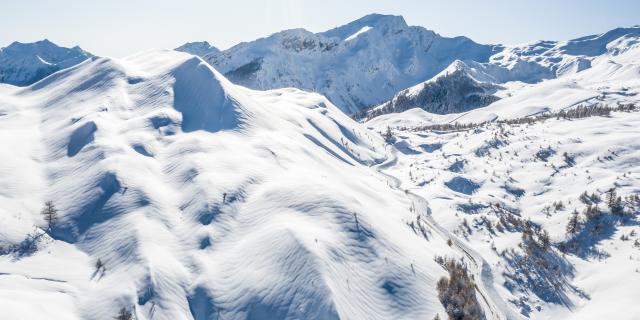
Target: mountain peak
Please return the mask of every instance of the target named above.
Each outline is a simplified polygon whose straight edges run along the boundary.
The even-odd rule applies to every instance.
[[[327,37],[336,37],[343,40],[347,38],[365,27],[368,27],[372,29],[385,30],[399,30],[409,27],[402,16],[378,14],[369,14],[345,25],[337,27],[321,34]]]
[[[371,24],[373,26],[377,26],[385,24],[394,24],[407,25],[405,19],[400,15],[393,15],[373,13],[366,15],[361,18],[354,21],[354,22],[363,22]]]
[[[93,55],[83,50],[78,46],[71,48],[63,47],[59,46],[47,39],[43,39],[32,43],[24,43],[16,41],[4,48],[0,49],[0,83],[6,83],[21,86],[30,85],[59,70],[73,66],[85,60]]]
[[[211,54],[216,54],[220,52],[220,50],[212,45],[207,41],[201,41],[199,42],[188,42],[174,49],[177,51],[189,53],[201,57]]]

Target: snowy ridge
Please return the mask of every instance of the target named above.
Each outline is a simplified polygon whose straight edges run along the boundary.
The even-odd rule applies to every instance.
[[[637,39],[640,35],[640,27],[632,27],[630,28],[617,28],[599,35],[593,35],[567,41],[540,41],[529,44],[510,46],[505,47],[504,51],[491,57],[491,63],[512,69],[523,63],[534,63],[547,69],[548,74],[531,73],[528,77],[532,80],[560,77],[567,74],[572,74],[590,68],[593,59],[629,46],[623,44],[620,48],[617,44],[623,39]]]
[[[347,117],[322,96],[293,89],[258,92],[235,86],[197,57],[173,51],[152,51],[120,60],[97,58],[60,72],[27,88],[1,87],[0,142],[13,152],[0,154],[0,198],[3,221],[0,237],[2,244],[0,287],[0,304],[10,318],[51,319],[104,319],[114,317],[121,307],[132,311],[138,319],[159,319],[368,318],[431,318],[444,312],[435,292],[436,279],[445,273],[432,257],[456,255],[442,239],[417,236],[405,223],[416,219],[404,194],[389,187],[385,179],[368,167],[384,160],[387,154],[381,138]],[[45,225],[39,212],[45,200],[53,200],[61,215],[49,234],[42,234]],[[22,247],[29,234],[36,235],[35,246]],[[95,266],[99,258],[105,267]]]
[[[346,113],[353,114],[394,99],[394,95],[412,86],[422,86],[437,79],[439,74],[449,68],[457,69],[461,62],[465,64],[477,80],[492,85],[505,85],[534,84],[550,79],[562,78],[589,69],[598,57],[619,54],[636,44],[640,31],[640,27],[618,28],[602,34],[566,41],[541,41],[520,45],[480,45],[464,37],[444,38],[432,31],[416,26],[408,26],[401,16],[373,14],[328,31],[314,34],[303,29],[287,30],[252,42],[240,44],[220,53],[207,55],[205,59],[236,83],[256,89],[269,89],[285,87],[295,87],[318,92],[326,96]],[[461,107],[457,101],[450,101],[438,112],[454,113],[483,106],[498,99],[489,98],[480,102],[464,103]],[[463,89],[453,87],[454,95],[465,96],[466,85]],[[425,109],[431,112],[433,107],[426,104]]]

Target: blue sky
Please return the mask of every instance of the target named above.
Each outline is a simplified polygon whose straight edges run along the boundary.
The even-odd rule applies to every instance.
[[[150,48],[172,48],[188,41],[206,40],[223,49],[242,41],[248,41],[285,29],[301,27],[313,31],[322,31],[351,21],[369,13],[402,14],[410,25],[420,25],[446,36],[465,35],[480,43],[519,43],[537,40],[565,40],[591,34],[601,33],[619,26],[640,25],[640,0],[539,0],[535,1],[515,0],[460,0],[456,1],[406,0],[239,0],[224,1],[184,0],[179,1],[157,0],[112,0],[104,1],[56,0],[0,0],[0,47],[15,41],[29,42],[45,38],[66,46],[78,45],[96,54],[119,57]]]

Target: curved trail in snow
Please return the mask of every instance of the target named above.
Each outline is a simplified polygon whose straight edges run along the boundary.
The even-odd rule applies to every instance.
[[[509,308],[496,291],[493,285],[493,275],[490,267],[480,254],[463,242],[456,236],[440,225],[433,219],[427,200],[407,189],[402,189],[402,184],[401,180],[382,171],[382,169],[388,168],[397,164],[397,160],[396,150],[392,149],[390,153],[392,157],[381,163],[372,167],[387,179],[391,188],[403,191],[411,201],[415,210],[420,210],[427,224],[433,230],[437,232],[439,236],[446,240],[450,239],[452,243],[452,247],[465,255],[475,268],[469,270],[473,276],[476,282],[476,290],[478,294],[482,299],[480,302],[483,307],[486,319],[505,320],[512,320],[523,319],[519,315],[515,313]]]

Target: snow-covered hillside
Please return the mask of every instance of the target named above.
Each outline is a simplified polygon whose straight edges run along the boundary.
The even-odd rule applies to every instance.
[[[314,33],[301,29],[283,31],[262,39],[237,45],[218,54],[209,55],[205,59],[234,82],[254,89],[269,89],[287,87],[295,87],[321,93],[347,113],[354,113],[364,108],[384,102],[401,90],[433,77],[457,59],[487,62],[491,55],[502,50],[500,46],[480,45],[465,37],[447,38],[422,27],[408,26],[402,17],[396,16],[373,14],[325,32]]]
[[[640,107],[633,112],[614,112],[607,116],[594,116],[582,118],[553,118],[516,124],[490,123],[459,130],[395,129],[391,131],[398,158],[392,165],[386,167],[384,172],[398,178],[402,187],[417,195],[429,200],[433,219],[463,239],[463,243],[478,252],[494,275],[486,281],[493,283],[500,300],[508,303],[511,309],[530,319],[601,319],[607,317],[632,320],[640,318],[640,307],[636,301],[640,294],[640,157],[639,135]],[[441,124],[442,117],[416,117],[413,110],[396,123],[429,124]],[[383,133],[393,123],[393,114],[384,122],[371,121],[366,125]],[[484,118],[480,109],[465,114],[469,118]]]
[[[21,86],[29,85],[57,71],[77,64],[93,56],[79,47],[68,48],[60,47],[46,39],[32,43],[23,43],[15,42],[8,46],[0,49],[0,83],[6,83]]]
[[[184,44],[179,47],[173,50],[189,53],[201,57],[203,57],[207,55],[216,54],[220,52],[220,50],[210,44],[206,41],[199,42],[191,42]]]
[[[416,231],[414,221],[427,220],[426,211],[375,169],[394,160],[380,136],[349,118],[322,96],[293,89],[256,92],[233,84],[197,57],[173,51],[153,51],[121,59],[93,58],[25,88],[0,86],[0,183],[0,305],[4,319],[111,319],[123,308],[134,313],[137,319],[426,319],[446,314],[437,296],[436,281],[446,273],[435,260],[436,256],[462,257],[446,244],[447,237]],[[50,229],[41,212],[46,201],[52,201],[59,214]]]

